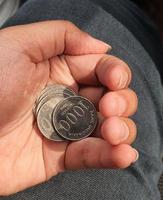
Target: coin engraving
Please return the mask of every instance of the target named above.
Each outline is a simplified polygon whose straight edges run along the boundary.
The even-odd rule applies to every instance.
[[[61,85],[54,84],[56,85],[49,85],[43,90],[42,91],[40,95],[36,101],[36,103],[37,105],[40,100],[48,95],[50,94],[48,93],[52,93],[57,95],[58,94],[62,94],[66,93],[70,95],[71,96],[73,96],[77,94],[71,89],[65,86]]]
[[[97,122],[97,114],[96,110],[94,106],[90,101],[83,97],[77,96],[75,92],[71,89],[63,85],[58,85],[49,85],[42,91],[40,95],[37,99],[35,105],[34,112],[36,116],[37,120],[37,125],[40,131],[47,139],[55,141],[64,141],[69,140],[73,141],[82,139],[89,136],[94,130],[96,126]]]
[[[96,126],[97,122],[97,115],[96,110],[93,104],[85,98],[83,97],[77,96],[73,96],[62,100],[62,101],[58,103],[53,112],[52,118],[54,126],[57,132],[63,137],[69,140],[77,140],[82,139],[89,136],[94,130]]]
[[[44,103],[48,101],[54,97],[58,97],[65,98],[70,97],[70,94],[66,93],[62,92],[64,93],[60,93],[56,95],[57,94],[52,93],[48,93],[45,97],[41,98],[42,99],[38,102],[36,110],[35,109],[36,114],[36,116],[39,110],[42,106]]]
[[[60,97],[57,96],[52,98],[43,104],[41,108],[39,110],[37,116],[37,124],[39,129],[43,135],[47,138],[51,140],[58,141],[64,141],[65,139],[60,136],[55,130],[52,123],[52,114],[53,110],[59,101],[63,99],[64,98],[60,96]]]

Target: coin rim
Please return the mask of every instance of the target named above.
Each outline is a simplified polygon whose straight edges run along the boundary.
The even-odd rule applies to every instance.
[[[90,136],[96,128],[98,123],[97,111],[93,103],[88,99],[84,97],[76,95],[77,96],[73,96],[66,98],[65,98],[59,102],[55,108],[54,109],[52,115],[52,122],[56,131],[57,131],[60,136],[61,134],[61,137],[65,138],[65,139],[73,141],[77,141],[81,140]],[[95,118],[96,116],[94,127],[91,132],[84,137],[75,139],[70,138],[66,137],[59,132],[56,127],[56,123],[54,123],[54,119],[56,111],[60,105],[62,103],[68,99],[70,98],[80,98],[84,99],[90,103],[96,112],[94,113],[96,113]]]
[[[52,98],[59,96],[63,96],[64,97],[62,98],[67,98],[71,96],[65,97],[64,96],[64,95],[68,95],[66,94],[71,95],[67,93],[59,93],[55,94],[53,93],[49,93],[51,94],[47,95],[41,99],[37,105],[36,104],[35,113],[37,117],[38,112],[40,109],[44,104],[45,103],[51,99]]]
[[[41,112],[40,109],[41,111],[41,107],[38,112],[36,120],[37,124],[37,126],[42,135],[46,138],[52,141],[62,142],[67,140],[66,139],[60,135],[58,133],[54,127],[53,124],[53,122],[51,122],[52,128],[53,126],[54,131],[57,135],[59,138],[54,140],[54,139],[49,138],[42,130],[42,129],[39,124],[40,124],[39,121],[39,113]],[[49,100],[45,102],[42,107],[49,101],[51,100]],[[53,110],[52,113],[53,115]],[[53,98],[55,98],[54,96]],[[59,139],[60,138],[62,139]]]
[[[73,90],[69,87],[62,85],[56,84],[52,84],[54,85],[49,85],[42,90],[39,96],[36,100],[36,104],[39,103],[40,99],[41,101],[40,97],[41,99],[44,95],[47,96],[44,94],[51,90],[55,90],[55,88],[59,88],[62,90],[60,91],[68,90],[66,91],[70,92],[71,95],[71,93],[75,95],[76,95],[75,91]],[[54,93],[58,94],[57,93],[61,93],[59,92],[56,93],[56,92],[55,91]]]
[[[49,92],[50,94],[54,93],[54,95],[57,94],[55,95],[60,94],[65,94],[67,93],[73,96],[76,96],[76,94],[73,90],[68,87],[63,86],[65,85],[53,84],[55,85],[50,85],[45,88],[43,88],[45,89],[41,91],[45,91],[44,90],[46,91],[42,93],[36,100],[35,103],[33,110],[34,113],[37,117],[38,110],[39,110],[41,105],[40,104],[41,101],[48,96]],[[62,90],[56,92],[55,88],[58,88]]]

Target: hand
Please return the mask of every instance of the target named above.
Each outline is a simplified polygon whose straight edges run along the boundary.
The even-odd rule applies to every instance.
[[[135,140],[136,134],[136,124],[128,117],[136,112],[137,106],[137,98],[135,93],[128,88],[131,78],[131,72],[128,66],[121,60],[113,56],[106,54],[110,47],[103,42],[95,39],[79,29],[71,23],[66,21],[50,21],[7,28],[0,31],[0,70],[1,74],[0,79],[0,175],[0,195],[8,195],[45,181],[63,171],[67,169],[98,168],[126,168],[136,161],[138,154],[130,145]],[[76,142],[56,142],[50,141],[43,137],[37,127],[35,118],[32,111],[34,106],[35,101],[44,87],[50,83],[67,85],[73,89],[78,93],[90,99],[99,109],[102,118],[100,126],[93,136]],[[108,89],[107,93],[104,95],[104,88]]]

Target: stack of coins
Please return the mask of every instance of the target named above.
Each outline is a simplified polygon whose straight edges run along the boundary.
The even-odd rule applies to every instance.
[[[83,97],[77,95],[74,91],[69,88],[62,85],[50,85],[45,88],[41,93],[39,97],[36,102],[35,110],[35,114],[37,119],[37,125],[40,131],[44,136],[50,140],[57,141],[62,141],[69,140],[73,141],[80,140],[87,137],[91,135],[91,133],[95,130],[97,123],[97,113],[95,108],[93,104],[87,99]]]

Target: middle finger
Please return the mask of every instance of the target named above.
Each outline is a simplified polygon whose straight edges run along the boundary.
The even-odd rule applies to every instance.
[[[100,112],[104,117],[119,116],[127,117],[132,115],[136,112],[138,105],[138,100],[137,96],[134,91],[128,88],[123,90],[109,92],[104,95],[101,99],[99,103],[99,110]]]

